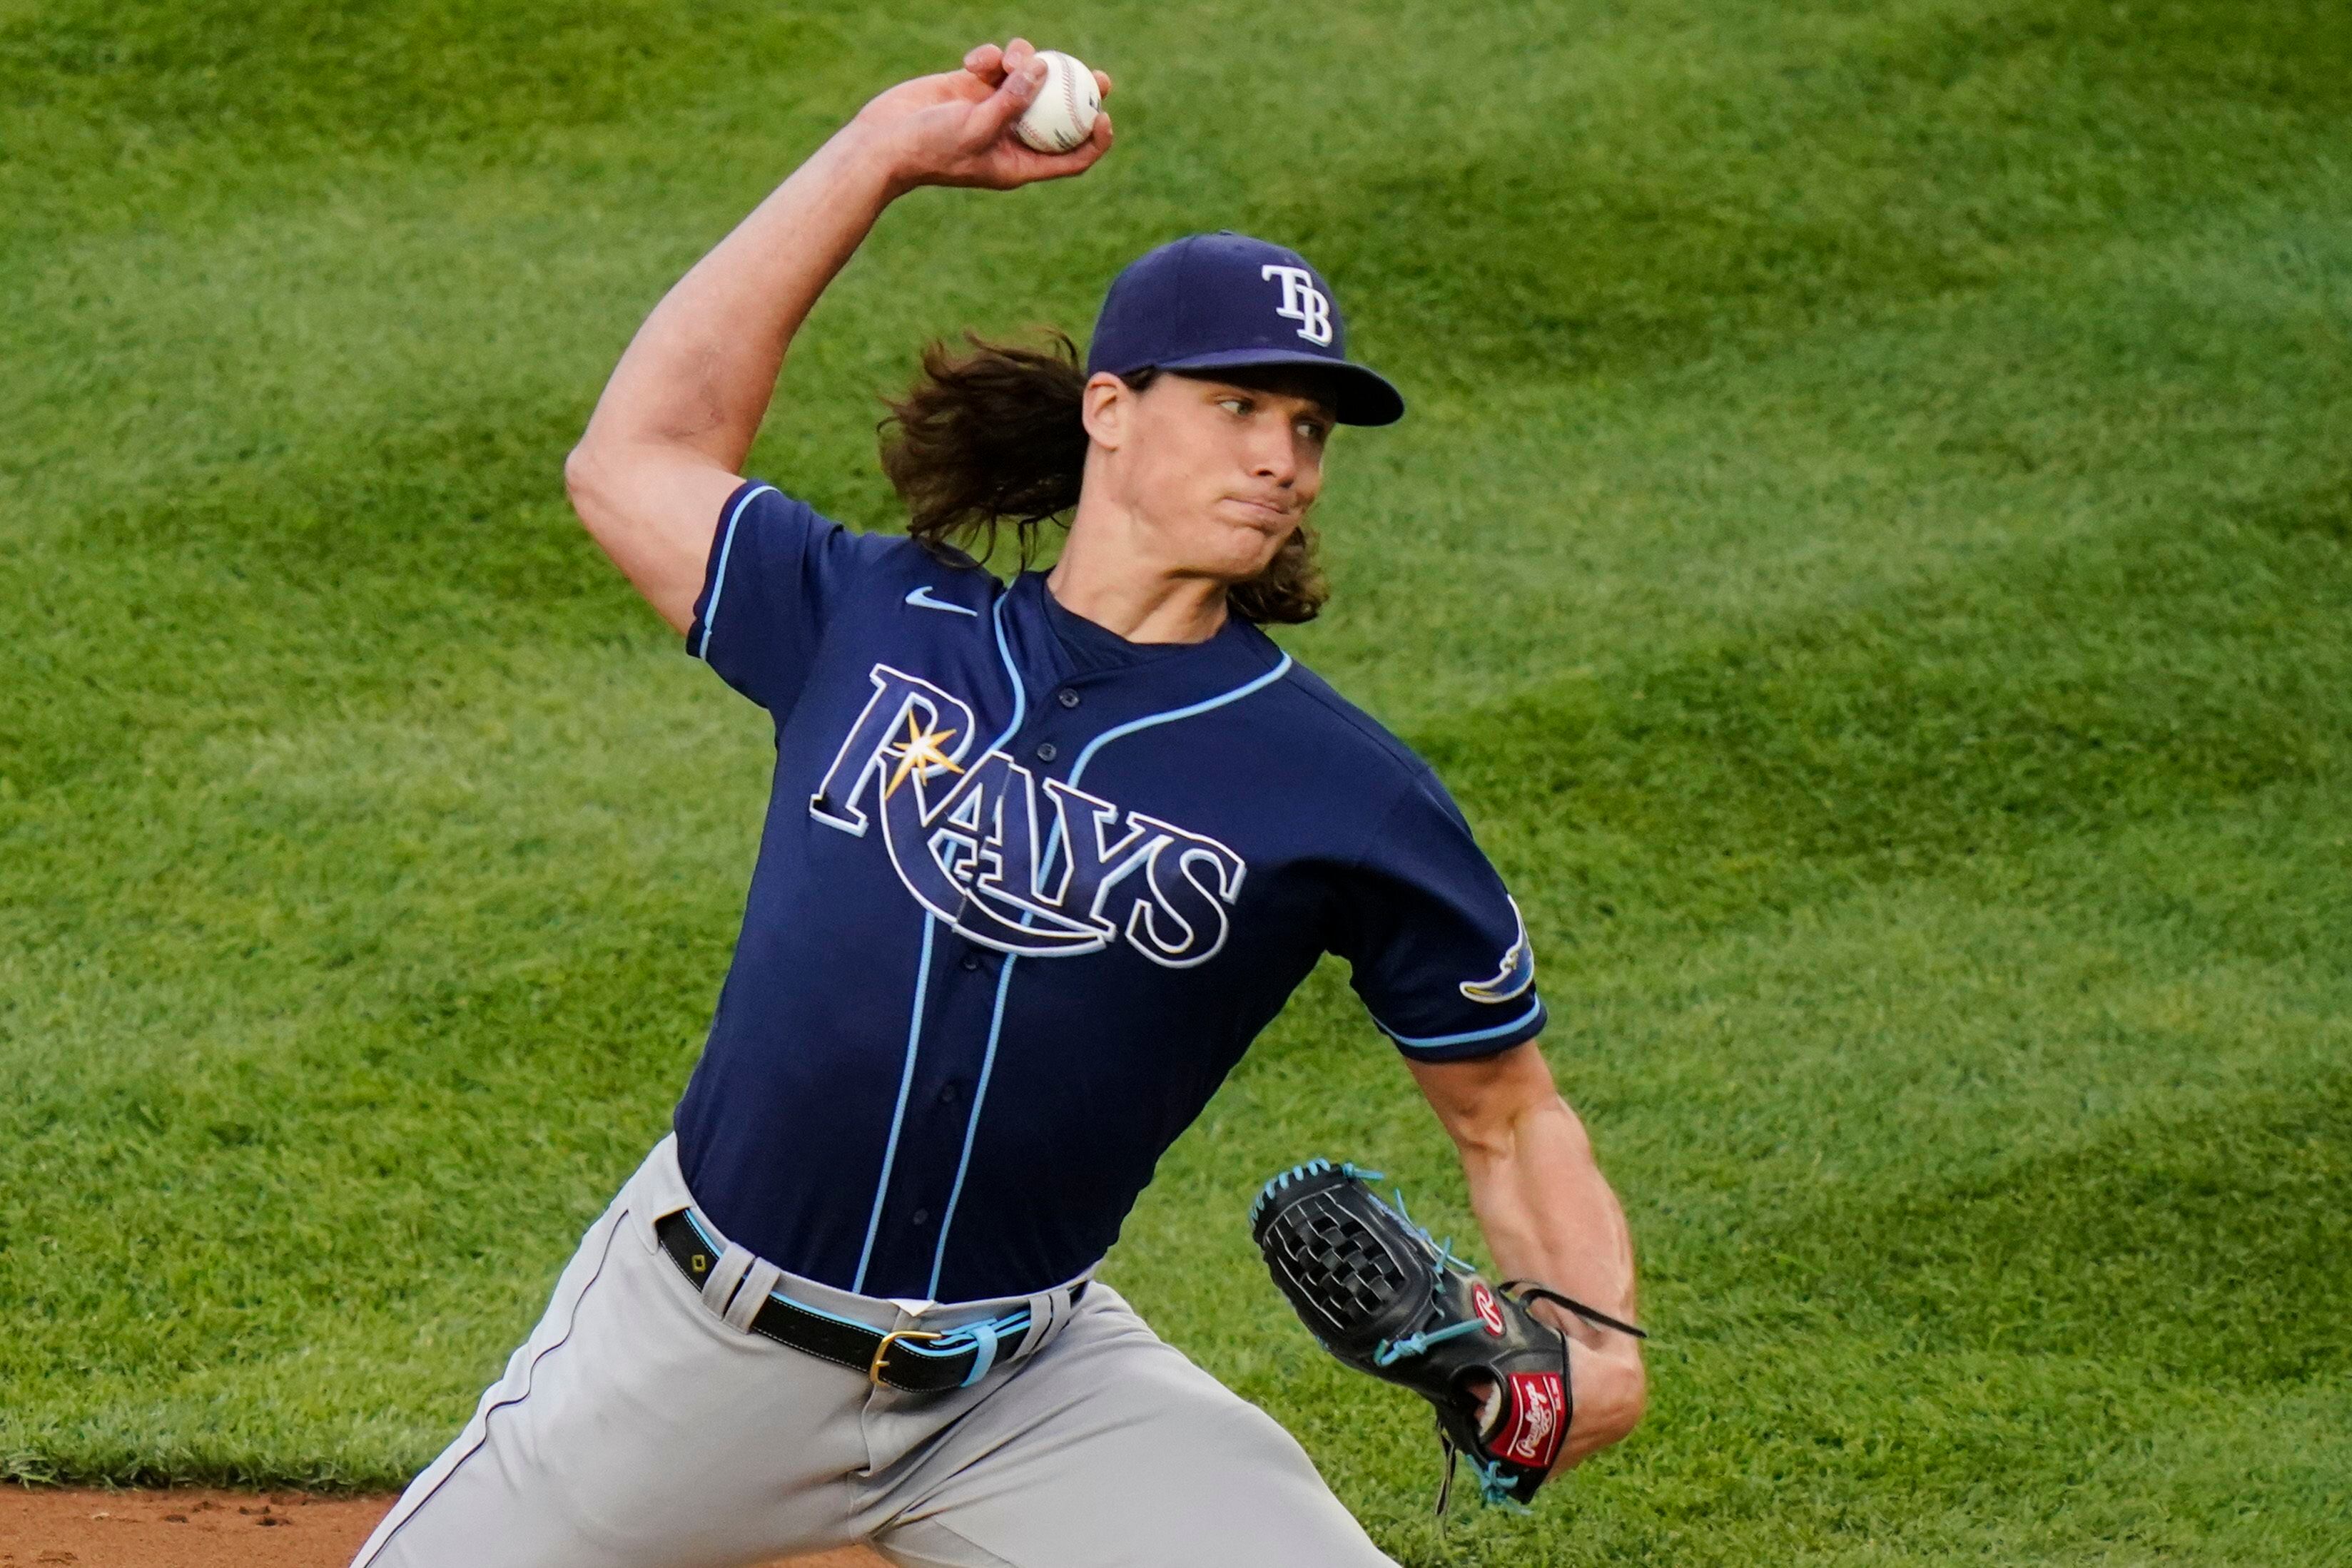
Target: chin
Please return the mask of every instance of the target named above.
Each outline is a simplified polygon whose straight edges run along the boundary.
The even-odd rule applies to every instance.
[[[1223,537],[1204,555],[1217,562],[1215,573],[1230,581],[1244,581],[1261,575],[1298,528],[1295,522],[1276,527],[1255,521],[1222,530]]]
[[[1204,567],[1203,574],[1213,577],[1229,586],[1251,580],[1263,574],[1278,552],[1281,541],[1276,539],[1245,552],[1234,552],[1230,559]]]
[[[1222,507],[1202,517],[1198,516],[1179,536],[1184,573],[1210,579],[1230,585],[1250,580],[1262,574],[1299,525],[1296,519],[1280,523],[1269,518],[1235,517]]]

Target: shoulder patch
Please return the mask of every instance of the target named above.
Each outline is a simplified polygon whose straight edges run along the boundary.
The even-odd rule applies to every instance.
[[[1458,988],[1465,999],[1483,1004],[1500,1004],[1516,998],[1527,992],[1534,984],[1535,967],[1531,945],[1523,917],[1515,900],[1508,900],[1517,922],[1516,938],[1503,954],[1497,973],[1489,980],[1463,982]]]

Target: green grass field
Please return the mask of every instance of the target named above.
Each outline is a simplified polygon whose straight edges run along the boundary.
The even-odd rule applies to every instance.
[[[797,346],[756,470],[865,525],[891,526],[872,425],[929,335],[1087,323],[1115,267],[1174,233],[1230,225],[1298,245],[1338,281],[1362,351],[1418,399],[1406,424],[1340,439],[1325,517],[1337,607],[1287,642],[1438,763],[1527,907],[1555,1019],[1546,1049],[1625,1198],[1644,1258],[1655,1396],[1644,1428],[1523,1517],[1427,1518],[1435,1449],[1417,1407],[1325,1362],[1261,1275],[1242,1215],[1265,1174],[1316,1151],[1374,1159],[1457,1230],[1465,1205],[1444,1138],[1335,973],[1319,974],[1163,1166],[1108,1270],[1167,1335],[1289,1425],[1385,1546],[1407,1564],[2346,1563],[2352,1543],[2352,10],[2337,0],[1465,1],[1400,14],[1328,0],[924,7],[565,0],[524,6],[0,1],[0,1471],[22,1478],[394,1486],[445,1442],[533,1317],[579,1229],[666,1124],[717,994],[763,800],[765,721],[680,653],[571,521],[557,471],[621,345],[665,286],[873,89],[1017,27],[1118,73],[1118,151],[1087,180],[1006,197],[923,192],[889,214]]]

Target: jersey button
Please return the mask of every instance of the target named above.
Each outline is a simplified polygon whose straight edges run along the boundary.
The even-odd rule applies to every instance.
[[[1074,709],[1079,706],[1082,699],[1079,694],[1074,690],[1065,688],[1059,692],[1056,699],[1061,706],[1066,709]]]
[[[919,1207],[912,1212],[910,1218],[913,1224],[919,1227],[927,1223],[929,1218],[929,1213],[928,1209]]]
[[[1051,742],[1045,742],[1036,747],[1034,754],[1038,760],[1050,763],[1055,759],[1058,753],[1056,746]]]
[[[939,1098],[940,1103],[950,1106],[956,1103],[959,1092],[956,1084],[949,1083],[941,1089]]]
[[[967,952],[961,959],[961,967],[967,971],[977,971],[982,966],[982,961],[976,953]]]

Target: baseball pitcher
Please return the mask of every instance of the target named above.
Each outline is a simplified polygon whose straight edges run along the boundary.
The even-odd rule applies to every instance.
[[[418,1477],[357,1558],[367,1568],[721,1568],[865,1540],[894,1563],[938,1568],[1343,1568],[1387,1562],[1278,1426],[1169,1347],[1094,1271],[1164,1152],[1325,952],[1335,953],[1459,1149],[1495,1281],[1420,1230],[1353,1166],[1313,1159],[1267,1183],[1250,1221],[1279,1289],[1327,1350],[1424,1396],[1485,1498],[1526,1501],[1548,1477],[1628,1432],[1643,1402],[1631,1246],[1621,1209],[1537,1047],[1546,1017],[1520,914],[1431,768],[1265,634],[1315,615],[1326,598],[1309,526],[1334,426],[1397,421],[1399,392],[1349,355],[1330,284],[1298,253],[1232,232],[1185,236],[1138,258],[1111,282],[1089,345],[934,347],[886,430],[884,465],[911,510],[906,537],[851,532],[772,484],[740,476],[795,329],[893,199],[928,183],[999,189],[1081,174],[1111,148],[1108,113],[1071,152],[1037,152],[1010,132],[1045,74],[1021,39],[877,96],[675,286],[628,346],[564,474],[586,528],[696,656],[773,724],[775,773],[737,948],[674,1127],[587,1232],[541,1321],[452,1445]],[[1016,559],[1066,517],[1056,564],[1001,580],[982,565],[1007,529]]]

